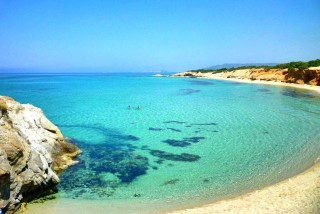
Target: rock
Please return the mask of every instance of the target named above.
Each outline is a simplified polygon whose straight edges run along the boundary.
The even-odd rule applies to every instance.
[[[304,81],[301,79],[299,79],[295,81],[297,82],[295,83],[300,84],[304,84]]]
[[[25,208],[23,203],[45,194],[49,192],[53,187],[59,183],[58,173],[59,173],[68,166],[74,163],[73,158],[80,153],[80,150],[74,145],[65,141],[59,129],[47,119],[41,110],[29,104],[23,105],[20,104],[9,97],[0,96],[1,113],[0,118],[0,208],[6,213],[14,213],[22,207]]]

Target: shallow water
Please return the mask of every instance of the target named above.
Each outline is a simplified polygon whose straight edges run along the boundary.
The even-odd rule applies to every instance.
[[[112,208],[113,212],[123,212],[144,210],[148,212],[173,210],[177,208],[194,206],[237,195],[272,184],[299,173],[313,164],[316,159],[320,157],[320,97],[318,93],[285,87],[235,83],[226,81],[177,78],[160,78],[132,75],[105,75],[101,74],[87,75],[9,75],[0,74],[0,94],[10,96],[22,103],[30,103],[41,108],[50,120],[57,125],[65,136],[69,137],[84,151],[78,158],[79,164],[71,167],[62,174],[57,201],[50,202],[52,211],[63,204],[78,203],[92,205],[90,209]],[[96,203],[105,205],[97,207]]]

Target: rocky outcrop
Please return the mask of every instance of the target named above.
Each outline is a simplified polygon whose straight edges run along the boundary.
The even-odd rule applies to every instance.
[[[204,77],[211,78],[209,77],[227,78],[244,79],[257,80],[272,81],[290,83],[316,85],[320,86],[320,67],[313,67],[303,70],[294,69],[290,70],[286,69],[267,69],[263,68],[249,69],[240,69],[232,71],[218,73],[214,73],[208,72],[209,73],[195,72],[185,72],[172,75],[172,76],[195,77]]]
[[[41,110],[29,104],[22,105],[8,97],[0,96],[0,209],[6,213],[13,213],[20,209],[22,203],[47,193],[56,185],[59,183],[58,173],[70,165],[74,163],[73,158],[81,152],[76,146],[65,141],[59,129],[47,119]]]

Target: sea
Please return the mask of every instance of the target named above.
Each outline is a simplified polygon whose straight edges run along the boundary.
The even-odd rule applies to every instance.
[[[250,84],[229,81],[189,78],[154,77],[144,73],[103,73],[23,74],[1,73],[0,78],[0,95],[9,96],[21,103],[28,103],[41,108],[50,121],[57,125],[65,137],[83,151],[77,158],[78,164],[71,166],[60,175],[60,182],[52,199],[41,204],[30,204],[29,213],[36,213],[45,210],[46,213],[163,213],[175,210],[189,208],[233,197],[268,186],[298,174],[311,167],[320,156],[320,93],[290,87]]]

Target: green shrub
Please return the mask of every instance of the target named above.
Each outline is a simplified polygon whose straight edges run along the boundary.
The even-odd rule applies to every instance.
[[[0,100],[0,110],[2,113],[6,113],[8,109],[8,107],[4,101]]]

